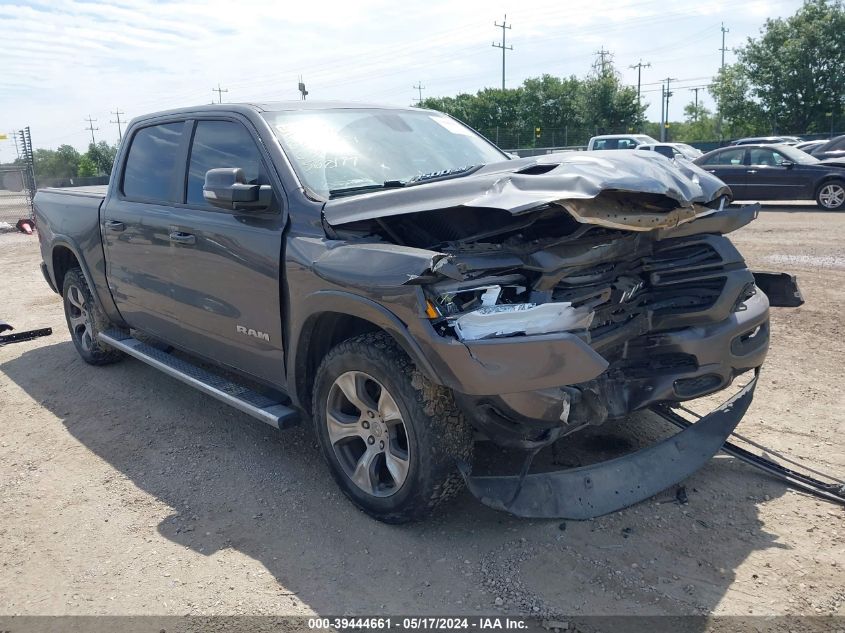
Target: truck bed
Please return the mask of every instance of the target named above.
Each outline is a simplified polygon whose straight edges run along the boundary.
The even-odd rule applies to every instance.
[[[105,198],[108,189],[108,185],[88,185],[90,186],[74,187],[48,188],[39,189],[38,191],[50,194],[71,195],[99,198],[101,199]]]

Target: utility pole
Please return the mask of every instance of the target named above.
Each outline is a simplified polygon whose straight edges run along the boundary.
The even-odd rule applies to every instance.
[[[217,92],[218,94],[218,103],[222,103],[222,93],[226,92],[227,94],[228,90],[229,89],[222,89],[219,82],[218,83],[218,87],[216,88],[212,88],[212,92]]]
[[[641,72],[642,68],[647,68],[651,67],[650,62],[643,63],[641,58],[638,63],[628,67],[632,69],[636,68],[638,71],[637,95],[638,99],[638,108],[641,108]],[[639,130],[641,133],[642,129],[642,115],[638,114]]]
[[[669,84],[674,81],[678,80],[674,77],[666,77],[666,121],[663,126],[663,137],[661,140],[665,141],[669,141],[669,132],[667,131],[669,128],[669,97],[671,97],[673,93],[669,89]]]
[[[494,22],[494,26],[502,29],[502,39],[501,44],[493,43],[492,46],[497,48],[501,48],[502,52],[502,90],[505,90],[506,82],[506,50],[513,50],[513,45],[506,45],[506,31],[511,29],[513,25],[508,25],[506,21],[507,17],[505,13],[503,23]]]
[[[115,111],[110,113],[116,116],[116,120],[110,120],[110,123],[114,124],[115,123],[117,124],[119,133],[119,141],[123,140],[122,139],[122,132],[121,121],[120,116],[126,113],[121,111],[120,112],[119,108]]]
[[[695,95],[694,108],[694,122],[697,122],[698,112],[698,93],[701,88],[699,87],[690,88],[690,91],[694,91]]]
[[[422,100],[422,90],[426,87],[420,83],[422,82],[418,82],[418,84],[413,86],[412,85],[413,89],[418,90],[419,94],[418,100],[418,104],[421,104]]]
[[[595,51],[594,54],[600,58],[594,65],[594,67],[599,66],[601,67],[601,74],[604,75],[606,71],[606,67],[611,63],[612,59],[612,53],[606,50],[602,47],[599,51]]]
[[[665,92],[665,87],[661,82],[661,109],[660,128],[659,139],[662,143],[665,139],[665,107],[666,103]]]
[[[722,47],[719,49],[721,52],[721,68],[723,69],[725,65],[725,52],[731,50],[725,46],[725,34],[731,31],[723,25],[725,24],[723,22],[721,25]]]
[[[99,130],[99,128],[93,126],[93,122],[97,122],[97,119],[92,119],[90,115],[84,120],[88,120],[89,126],[84,130],[91,131],[92,140],[92,144],[96,145],[96,143],[94,135],[94,131]]]
[[[304,80],[301,74],[298,81],[298,89],[301,96],[301,100],[305,101],[308,94],[309,94],[305,86]]]

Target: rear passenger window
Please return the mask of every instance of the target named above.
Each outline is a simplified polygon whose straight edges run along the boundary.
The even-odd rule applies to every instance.
[[[184,123],[176,122],[142,128],[134,135],[127,160],[123,178],[123,192],[126,197],[163,202],[169,201]]]
[[[258,149],[252,137],[241,123],[230,121],[198,121],[191,150],[187,189],[187,203],[192,205],[213,207],[204,200],[203,187],[207,170],[217,168],[242,168],[249,184],[270,184]]]
[[[730,149],[715,154],[706,160],[705,164],[710,165],[742,165],[745,152],[745,148],[738,148],[736,149]]]

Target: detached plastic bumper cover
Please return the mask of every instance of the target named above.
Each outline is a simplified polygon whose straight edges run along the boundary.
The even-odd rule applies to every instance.
[[[745,414],[752,400],[758,377],[756,371],[754,378],[739,392],[720,407],[679,433],[659,443],[626,456],[584,467],[562,471],[509,476],[472,476],[462,467],[462,473],[471,493],[487,506],[525,518],[556,518],[584,520],[614,512],[644,500],[683,480],[701,468],[721,447]]]

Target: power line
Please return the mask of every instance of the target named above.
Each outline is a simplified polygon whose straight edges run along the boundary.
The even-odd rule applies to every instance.
[[[218,103],[222,103],[222,93],[226,92],[227,94],[228,90],[229,89],[222,89],[219,82],[218,83],[218,87],[216,88],[212,88],[212,92],[217,92],[218,94]]]
[[[419,95],[418,100],[418,104],[421,104],[422,100],[422,90],[426,87],[420,83],[422,82],[418,82],[418,84],[411,87],[414,88],[412,89],[418,90]]]
[[[510,30],[513,26],[507,24],[506,19],[507,17],[505,13],[503,23],[494,22],[494,26],[502,29],[502,39],[501,44],[493,43],[492,46],[497,48],[501,48],[502,52],[502,90],[505,90],[506,82],[506,50],[513,50],[513,45],[507,46],[506,43],[506,30]]]
[[[90,115],[84,120],[88,120],[89,126],[84,130],[91,131],[92,144],[96,145],[94,134],[94,130],[95,131],[100,129],[97,127],[93,127],[93,122],[97,121],[97,119],[92,119]]]
[[[122,140],[122,132],[121,121],[120,116],[126,113],[121,111],[117,107],[117,110],[110,113],[116,116],[116,120],[110,120],[110,123],[114,124],[115,123],[117,124],[119,133],[119,141]]]

